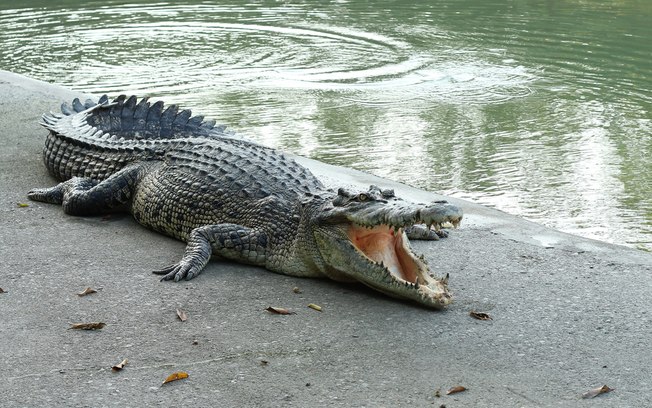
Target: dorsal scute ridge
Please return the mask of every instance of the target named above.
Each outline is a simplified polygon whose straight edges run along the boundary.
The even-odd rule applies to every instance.
[[[81,124],[77,119],[83,119],[91,126],[107,133],[115,134],[127,140],[149,139],[154,140],[185,138],[220,138],[225,136],[233,138],[235,134],[224,125],[216,125],[215,120],[205,120],[203,115],[193,116],[191,109],[181,109],[176,105],[165,105],[163,101],[150,102],[148,97],[138,98],[134,96],[120,95],[111,100],[106,94],[101,96],[97,102],[87,99],[83,104],[78,97],[70,103],[62,103],[61,108],[61,114],[51,114],[43,116],[42,125],[53,132],[59,133],[68,132],[66,136],[73,138],[78,137],[74,134]],[[64,122],[68,122],[69,126],[61,126]]]

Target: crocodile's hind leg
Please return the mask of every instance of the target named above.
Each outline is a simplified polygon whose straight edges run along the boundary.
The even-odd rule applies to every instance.
[[[220,224],[216,225],[209,225],[193,229],[189,235],[188,242],[183,258],[177,263],[152,272],[163,276],[162,280],[171,280],[178,281],[185,278],[189,280],[200,274],[203,269],[209,261],[212,253],[240,262],[261,266],[265,266],[267,242],[267,236],[264,232],[234,224]]]
[[[71,215],[99,215],[111,212],[127,210],[136,185],[145,173],[148,166],[144,164],[133,164],[119,171],[102,182],[98,182],[88,178],[75,177],[50,188],[35,189],[28,192],[28,198],[32,200],[62,205],[64,212]]]

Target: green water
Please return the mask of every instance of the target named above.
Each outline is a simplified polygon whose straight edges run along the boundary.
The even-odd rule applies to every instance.
[[[264,144],[339,165],[360,169],[405,183],[486,204],[571,233],[652,251],[652,1],[533,1],[463,0],[435,1],[262,1],[142,3],[105,1],[32,1],[0,4],[0,68],[86,92],[95,93],[149,95],[195,109]]]

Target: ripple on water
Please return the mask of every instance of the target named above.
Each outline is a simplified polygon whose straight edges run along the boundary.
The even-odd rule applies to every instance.
[[[131,5],[118,8],[79,10],[75,12],[28,9],[2,13],[3,24],[12,26],[5,38],[6,47],[11,50],[9,64],[17,64],[38,55],[38,63],[21,66],[22,70],[36,77],[59,78],[64,85],[91,92],[122,91],[174,94],[185,89],[212,91],[221,86],[279,89],[330,90],[352,94],[358,103],[378,104],[437,99],[460,102],[499,101],[527,95],[530,91],[527,85],[536,78],[522,67],[508,64],[490,64],[469,54],[431,55],[415,51],[409,43],[387,35],[337,26],[287,24],[278,9],[267,14],[262,25],[258,17],[252,22],[213,21],[245,10],[194,6],[205,17],[198,21],[188,7]]]

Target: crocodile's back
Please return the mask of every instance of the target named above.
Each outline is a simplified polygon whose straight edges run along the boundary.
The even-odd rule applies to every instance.
[[[260,198],[272,195],[290,198],[323,189],[322,185],[308,170],[277,150],[246,141],[225,138],[221,140],[206,140],[200,145],[188,145],[181,148],[170,149],[165,155],[164,160],[166,164],[200,180],[203,185],[216,187],[238,196]]]

